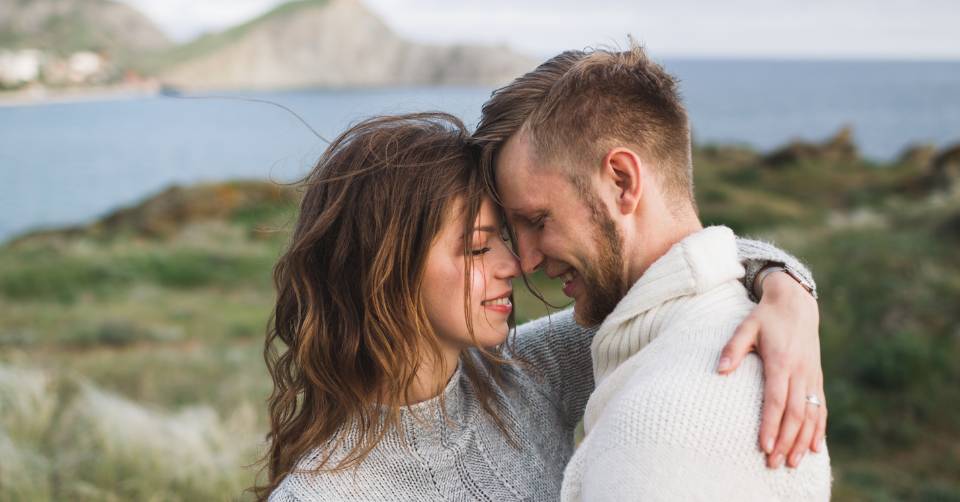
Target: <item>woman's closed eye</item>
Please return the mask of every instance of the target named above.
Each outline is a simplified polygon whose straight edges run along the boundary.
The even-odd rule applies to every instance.
[[[492,249],[489,247],[484,247],[477,249],[471,250],[470,254],[474,256],[477,256],[482,255],[490,251]]]

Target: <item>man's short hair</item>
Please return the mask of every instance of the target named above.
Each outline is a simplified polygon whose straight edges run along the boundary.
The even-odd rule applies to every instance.
[[[666,193],[694,205],[690,133],[686,111],[680,98],[676,79],[648,57],[642,48],[631,42],[631,49],[623,51],[599,49],[562,52],[496,92],[483,107],[481,120],[474,137],[482,149],[482,161],[489,180],[493,180],[494,164],[499,151],[509,138],[522,131],[529,133],[535,156],[539,162],[567,166],[573,179],[585,176],[584,166],[596,166],[613,146],[625,146],[634,150],[657,174]]]

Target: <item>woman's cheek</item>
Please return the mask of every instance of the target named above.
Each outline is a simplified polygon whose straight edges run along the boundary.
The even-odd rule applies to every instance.
[[[482,301],[486,299],[486,276],[484,271],[482,262],[478,262],[472,267],[471,278],[471,294],[472,298],[471,303],[478,306]]]

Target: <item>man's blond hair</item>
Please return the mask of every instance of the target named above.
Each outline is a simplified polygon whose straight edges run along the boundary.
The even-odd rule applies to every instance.
[[[497,91],[483,107],[481,120],[474,136],[482,150],[481,159],[489,180],[493,180],[495,158],[508,139],[521,132],[528,133],[538,163],[565,167],[573,180],[581,180],[614,146],[625,146],[635,151],[644,163],[652,167],[667,194],[678,200],[694,204],[690,133],[686,111],[680,98],[676,79],[649,58],[641,47],[631,42],[629,50],[594,49],[561,53]]]

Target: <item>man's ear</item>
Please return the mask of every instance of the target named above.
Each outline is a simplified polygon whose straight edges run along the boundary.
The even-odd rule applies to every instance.
[[[603,160],[603,176],[613,182],[617,188],[617,195],[616,204],[622,214],[632,214],[639,204],[642,196],[645,170],[641,159],[634,151],[623,147],[616,147],[609,151]]]

